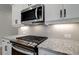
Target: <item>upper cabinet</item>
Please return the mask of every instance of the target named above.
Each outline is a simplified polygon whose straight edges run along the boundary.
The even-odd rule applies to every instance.
[[[46,4],[44,5],[45,7],[45,23],[48,24],[52,21],[53,22],[58,20],[62,20],[63,16],[63,11],[61,10],[63,10],[62,6],[64,5],[60,4]]]
[[[45,6],[45,20],[46,20],[45,24],[53,24],[62,23],[66,23],[79,22],[78,17],[79,19],[79,4],[61,4],[63,5],[59,4],[48,4],[46,5]]]
[[[79,4],[64,4],[64,19],[70,19],[75,18],[79,18]]]

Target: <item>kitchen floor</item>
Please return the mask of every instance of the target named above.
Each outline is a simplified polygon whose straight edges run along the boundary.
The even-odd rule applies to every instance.
[[[2,48],[0,48],[0,55],[2,55]]]

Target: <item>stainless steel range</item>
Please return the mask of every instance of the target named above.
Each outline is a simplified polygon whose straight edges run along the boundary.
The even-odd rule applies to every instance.
[[[24,50],[26,50],[34,54],[34,55],[38,55],[38,45],[40,44],[47,39],[48,39],[48,37],[36,36],[32,35],[28,35],[28,36],[19,37],[15,38],[17,39],[17,42],[12,42],[14,47],[15,46],[16,46]],[[28,54],[28,53],[27,52],[27,54]]]

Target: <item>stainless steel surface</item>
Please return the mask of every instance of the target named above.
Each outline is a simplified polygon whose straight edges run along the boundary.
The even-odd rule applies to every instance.
[[[19,52],[26,54],[33,55],[33,52],[32,52],[28,50],[17,46],[13,46],[13,50],[14,49]]]
[[[35,11],[35,15],[36,19],[27,21],[22,21],[21,23],[25,25],[32,25],[30,24],[34,25],[37,24],[35,25],[39,24],[38,25],[42,23],[44,23],[44,5],[42,4],[38,4],[31,6],[21,11],[23,12],[20,13],[26,12],[35,8],[36,8]],[[41,12],[42,10],[42,14],[40,19],[38,19],[38,13],[37,15],[38,10],[38,6],[39,8],[41,5],[42,9]],[[42,21],[42,22],[41,23],[41,21]]]
[[[43,5],[44,4],[37,4],[35,5],[29,6],[29,7],[21,11],[22,12],[23,12],[36,8]]]

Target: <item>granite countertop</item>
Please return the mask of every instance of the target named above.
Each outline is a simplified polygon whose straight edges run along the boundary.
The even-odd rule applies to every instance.
[[[49,39],[48,39],[38,46],[38,48],[42,48],[40,47],[45,48],[52,50],[57,51],[64,53],[71,54],[79,54],[79,41],[75,40],[63,39],[59,39],[51,38]],[[16,37],[27,36],[25,35],[15,35],[11,36],[6,36],[2,38],[7,39],[8,39],[8,40],[16,42]]]
[[[25,35],[13,35],[9,36],[5,36],[1,38],[6,39],[14,42],[18,41],[16,39],[16,37],[27,36]]]
[[[14,42],[20,44],[25,45],[26,47],[26,42],[22,40],[18,39],[15,39],[18,37],[25,36],[27,35],[15,35],[11,36],[6,36],[2,38],[5,39],[9,40],[14,43]]]
[[[78,55],[79,53],[79,41],[66,39],[57,39],[51,38],[53,39],[49,39],[45,41],[41,44],[38,46],[41,47],[47,48],[52,50],[61,52],[66,53],[72,55]]]

